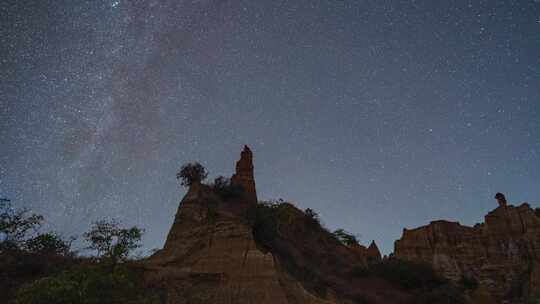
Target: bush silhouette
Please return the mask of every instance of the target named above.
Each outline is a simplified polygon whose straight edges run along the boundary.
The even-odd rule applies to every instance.
[[[126,260],[135,248],[140,247],[140,243],[143,232],[140,228],[134,226],[130,228],[121,228],[115,220],[101,220],[94,223],[90,231],[85,233],[84,236],[85,240],[89,243],[88,249],[92,249],[97,251],[99,257],[102,261],[110,263],[112,272],[118,263]]]
[[[118,268],[114,274],[111,274],[102,267],[90,266],[78,266],[59,274],[39,279],[19,289],[16,298],[16,304],[60,304],[83,303],[98,303],[103,304],[122,303],[145,304],[156,304],[161,303],[158,294],[151,290],[144,289],[141,285],[142,279],[140,274],[124,266]]]
[[[318,214],[312,209],[310,208],[306,208],[304,212],[309,218],[318,223],[320,223],[320,218]]]
[[[183,165],[176,175],[176,178],[180,180],[182,186],[190,186],[195,183],[199,183],[206,179],[208,175],[208,173],[204,167],[200,163],[196,162],[194,163],[188,163]]]
[[[394,258],[389,258],[378,263],[370,264],[367,268],[362,265],[357,265],[352,268],[351,273],[353,276],[360,277],[378,277],[390,282],[404,289],[410,290],[415,289],[432,289],[447,284],[448,281],[436,274],[434,270],[430,265],[412,262]]]
[[[16,209],[12,207],[10,199],[0,199],[0,253],[7,250],[18,250],[23,248],[26,239],[30,232],[36,232],[40,227],[43,221],[43,216],[30,213],[29,209]]]
[[[25,244],[25,249],[32,253],[50,255],[67,255],[70,253],[70,249],[71,245],[67,242],[62,239],[59,235],[53,232],[46,233],[40,234],[39,235],[26,241]]]
[[[358,244],[358,241],[355,235],[349,233],[342,229],[338,229],[333,232],[334,237],[338,240],[343,244],[347,246],[350,246]]]
[[[245,192],[241,185],[236,185],[232,184],[230,179],[222,176],[218,176],[220,177],[215,178],[214,182],[211,186],[215,192],[221,199],[226,200],[234,199],[240,197]]]

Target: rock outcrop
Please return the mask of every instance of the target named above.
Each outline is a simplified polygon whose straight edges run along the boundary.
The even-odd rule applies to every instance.
[[[474,292],[467,291],[465,302],[478,304],[519,303],[531,296],[540,297],[540,217],[525,203],[516,207],[508,204],[503,194],[496,194],[500,206],[485,216],[485,223],[469,227],[453,222],[439,220],[422,227],[410,230],[404,229],[402,238],[395,243],[395,258],[383,259],[374,241],[367,247],[358,244],[346,246],[321,225],[316,214],[300,210],[290,203],[257,203],[251,150],[246,146],[242,152],[229,186],[224,188],[194,182],[181,202],[163,248],[142,263],[148,286],[166,290],[166,303],[171,304],[197,303],[230,304],[236,303],[331,304],[369,303],[378,304],[403,304],[420,303],[434,296],[443,297],[457,290],[452,283],[431,291],[424,286],[408,286],[384,268],[404,262],[399,259],[431,264],[441,275],[463,286],[477,287]],[[244,191],[231,191],[239,185]]]
[[[380,262],[382,259],[382,257],[378,247],[375,242],[376,241],[372,241],[368,247],[358,244],[354,244],[348,247],[352,250],[352,251],[356,253],[359,257],[366,265],[371,263]]]
[[[249,202],[257,202],[257,198],[254,175],[253,154],[250,148],[246,145],[241,153],[241,158],[237,161],[236,166],[236,171],[231,178],[231,183],[234,185],[238,185],[242,187],[246,198]]]
[[[479,289],[494,297],[493,303],[503,303],[503,301],[514,301],[533,296],[540,297],[540,219],[526,202],[518,206],[507,205],[504,196],[499,193],[496,197],[499,203],[499,207],[485,215],[485,223],[476,225],[472,227],[463,226],[456,222],[442,221],[435,221],[426,226],[410,230],[404,228],[402,238],[395,242],[395,256],[405,260],[429,263],[441,274],[447,278],[456,282],[475,281],[479,283]]]
[[[367,257],[370,262],[376,261],[377,262],[381,260],[381,254],[378,247],[375,242],[374,240],[373,240],[367,249],[366,254]]]
[[[236,166],[236,172],[231,179],[231,187],[241,185],[243,190],[235,196],[224,196],[222,191],[214,186],[194,182],[181,202],[163,248],[142,262],[145,280],[148,287],[166,290],[166,304],[240,304],[244,303],[271,304],[350,304],[354,303],[411,304],[411,296],[383,279],[368,277],[355,277],[353,269],[368,267],[368,259],[380,260],[380,254],[374,242],[368,249],[362,246],[360,251],[344,245],[320,225],[317,217],[306,213],[289,203],[282,202],[275,205],[255,204],[257,199],[253,174],[252,153],[246,145]]]
[[[335,303],[331,298],[325,299],[318,298],[304,289],[300,283],[285,272],[280,263],[270,252],[259,249],[253,238],[252,230],[246,220],[219,207],[220,199],[209,186],[198,183],[192,185],[180,204],[173,224],[168,235],[163,249],[158,251],[144,262],[145,276],[148,285],[166,289],[167,304],[200,303],[224,304],[255,303],[267,304],[274,303],[301,303],[312,304]],[[234,181],[244,186],[250,199],[256,199],[253,177],[253,171],[251,151],[246,146],[237,165],[237,172],[233,177]]]

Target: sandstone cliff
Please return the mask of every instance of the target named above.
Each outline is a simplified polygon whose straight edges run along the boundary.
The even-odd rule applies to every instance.
[[[372,241],[368,248],[367,247],[366,254],[367,256],[370,261],[380,261],[381,259],[381,254],[378,247],[375,242],[376,241]]]
[[[517,207],[506,204],[504,196],[498,194],[499,207],[485,215],[485,223],[478,224],[474,227],[463,226],[456,222],[440,221],[435,221],[426,226],[410,230],[404,229],[402,238],[395,242],[395,257],[411,261],[424,262],[430,264],[442,275],[456,282],[478,282],[479,287],[475,293],[483,293],[491,297],[490,303],[502,303],[506,301],[510,303],[522,301],[527,298],[540,296],[540,219],[526,202]]]
[[[257,203],[251,149],[245,147],[236,166],[236,171],[231,180],[231,186],[242,186],[243,191],[238,196],[225,198],[211,185],[196,183],[192,185],[180,204],[174,221],[163,248],[144,261],[145,279],[148,285],[166,290],[166,300],[167,304],[194,303],[259,303],[307,304],[356,303],[411,303],[409,295],[381,278],[354,277],[351,273],[354,267],[367,267],[369,260],[380,261],[380,254],[376,245],[358,250],[343,245],[312,216],[288,203],[270,204]]]
[[[378,248],[374,241],[367,247],[357,244],[347,246],[321,225],[317,214],[310,210],[303,211],[286,202],[257,202],[251,150],[245,146],[230,183],[207,185],[194,182],[181,202],[163,248],[143,262],[144,276],[148,286],[166,290],[166,302],[170,304],[191,303],[284,303],[402,304],[471,303],[522,303],[528,295],[540,295],[540,219],[526,203],[516,207],[507,204],[503,194],[497,196],[500,206],[486,216],[485,223],[470,227],[463,226],[456,222],[435,221],[426,226],[411,230],[404,229],[402,238],[395,243],[395,258],[382,258]],[[440,274],[450,280],[443,279],[424,264],[430,264]]]
[[[197,183],[192,185],[180,204],[172,227],[168,235],[164,248],[145,261],[146,279],[149,284],[165,288],[167,292],[167,304],[191,303],[319,303],[334,303],[331,297],[320,299],[304,289],[300,283],[283,271],[282,266],[271,252],[260,250],[254,240],[251,228],[247,220],[239,216],[237,212],[230,212],[225,208],[219,208],[224,203],[209,186]],[[253,176],[253,171],[251,151],[246,146],[237,165],[237,171],[232,180],[245,188],[245,196],[237,199],[241,201],[256,199]]]
[[[257,198],[254,175],[253,156],[251,149],[247,146],[244,146],[240,159],[236,164],[236,172],[231,178],[231,182],[233,185],[237,185],[241,186],[244,192],[244,196],[248,201],[252,203],[257,202]]]

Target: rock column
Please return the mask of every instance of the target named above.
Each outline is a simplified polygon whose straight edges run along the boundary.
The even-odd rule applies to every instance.
[[[236,164],[236,172],[231,178],[231,184],[236,185],[242,186],[244,193],[245,198],[250,202],[257,202],[257,197],[254,178],[253,155],[251,149],[246,145],[241,153],[241,158]]]

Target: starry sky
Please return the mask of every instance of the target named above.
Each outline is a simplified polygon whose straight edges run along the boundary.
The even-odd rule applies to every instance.
[[[497,205],[492,196],[501,190],[512,204],[525,201],[540,208],[540,0],[411,1],[393,0],[197,0],[21,1],[9,0],[0,2],[0,196],[11,198],[16,206],[29,208],[47,217],[46,227],[68,236],[84,233],[94,220],[109,216],[145,228],[144,248],[161,247],[185,189],[180,188],[174,175],[182,163],[198,160],[206,166],[212,177],[232,174],[242,146],[248,143],[254,152],[258,198],[290,200],[301,208],[315,208],[328,229],[343,228],[358,235],[364,245],[375,239],[384,253],[389,253],[404,227],[413,228],[442,218],[470,225],[483,221],[483,216]]]

